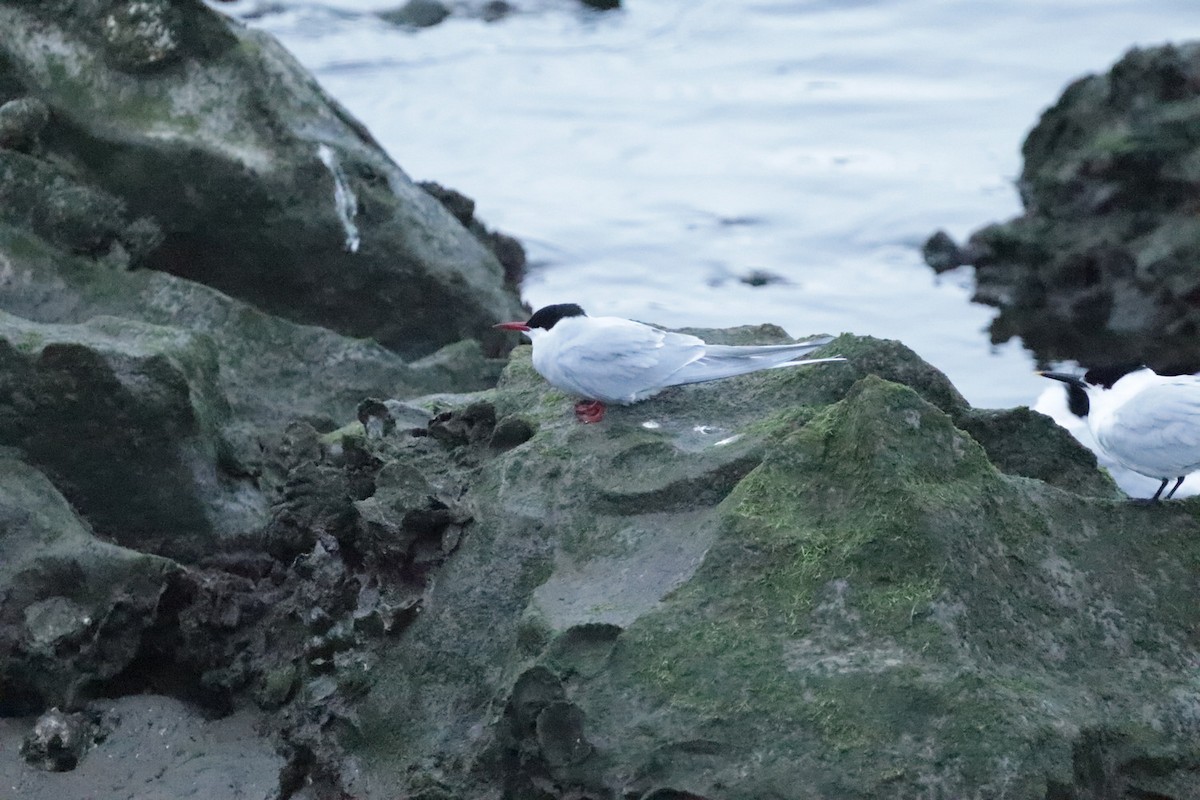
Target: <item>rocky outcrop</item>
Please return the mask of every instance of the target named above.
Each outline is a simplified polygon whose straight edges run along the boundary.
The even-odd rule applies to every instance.
[[[217,382],[217,356],[212,340],[200,335],[103,316],[79,326],[43,325],[0,312],[0,445],[16,448],[27,461],[47,473],[76,508],[102,533],[121,544],[143,550],[176,555],[207,550],[222,536],[236,536],[255,530],[265,521],[266,504],[257,489],[247,481],[220,432],[230,410]]]
[[[0,141],[18,149],[0,151],[2,221],[28,228],[68,251],[158,269],[201,282],[285,318],[375,340],[407,356],[425,356],[443,345],[484,334],[495,320],[520,312],[495,256],[386,157],[366,131],[318,87],[274,40],[229,21],[197,0],[103,0],[83,15],[70,3],[0,3],[0,62]]]
[[[1094,367],[1143,362],[1161,371],[1190,372],[1200,368],[1200,227],[1196,221],[1200,154],[1200,44],[1132,50],[1106,74],[1086,77],[1073,83],[1039,121],[1023,145],[1025,164],[1018,183],[1025,212],[1013,221],[981,228],[962,248],[941,233],[926,244],[926,260],[937,270],[970,263],[976,267],[976,300],[1001,308],[990,332],[997,343],[1018,335],[1044,361],[1072,359]]]
[[[408,555],[377,560],[436,575],[395,645],[377,650],[365,699],[356,704],[349,744],[357,770],[340,776],[349,792],[464,798],[497,791],[537,797],[907,797],[927,785],[943,786],[948,796],[1007,788],[1009,796],[1039,798],[1086,790],[1179,793],[1197,764],[1186,711],[1194,700],[1182,665],[1194,656],[1188,633],[1195,620],[1174,610],[1193,607],[1196,522],[1189,502],[1149,510],[1122,505],[1111,483],[1064,432],[1028,411],[978,412],[969,408],[940,374],[894,343],[844,337],[831,345],[852,360],[836,367],[780,371],[676,390],[630,409],[614,409],[601,427],[574,423],[567,398],[545,387],[520,349],[497,391],[445,415],[417,439],[380,423],[326,437],[327,453],[368,452],[345,462],[380,464],[370,493],[334,524],[343,550],[399,543]],[[446,451],[453,471],[431,470]],[[1149,512],[1154,539],[1129,534],[1145,529]]]
[[[324,435],[302,421],[265,440],[258,486],[271,501],[269,519],[257,534],[166,570],[115,674],[89,675],[90,662],[68,661],[81,685],[172,694],[221,714],[252,705],[286,757],[278,777],[281,796],[424,797],[907,798],[935,785],[947,796],[1057,797],[1127,795],[1194,798],[1196,693],[1186,665],[1194,662],[1200,532],[1193,500],[1131,507],[1069,434],[1028,410],[976,411],[939,372],[897,343],[843,335],[828,347],[848,363],[779,370],[675,389],[588,426],[573,420],[570,399],[545,385],[519,347],[496,389],[480,393],[361,403],[354,422]],[[778,328],[700,332],[714,342],[778,341]],[[67,602],[39,596],[36,618],[61,616]],[[29,685],[29,706],[61,697],[52,686]]]
[[[573,423],[566,398],[545,388],[520,350],[492,400],[500,423],[519,417],[536,433],[516,448],[487,456],[466,498],[474,519],[400,646],[382,654],[355,738],[375,779],[432,797],[469,797],[496,790],[529,797],[909,797],[933,785],[949,797],[1002,791],[1013,797],[1073,796],[1076,791],[1142,791],[1183,798],[1197,760],[1189,714],[1197,699],[1184,667],[1193,657],[1194,589],[1197,525],[1190,502],[1148,510],[1124,505],[1088,456],[1060,430],[1028,411],[979,413],[968,408],[941,375],[895,344],[843,337],[829,347],[850,356],[849,365],[786,370],[675,390],[647,403],[614,411],[599,428]],[[1022,457],[1012,441],[1038,442],[1034,458]]]

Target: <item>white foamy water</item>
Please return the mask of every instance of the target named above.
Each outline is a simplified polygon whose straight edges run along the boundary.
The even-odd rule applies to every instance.
[[[936,278],[920,260],[919,245],[938,227],[957,237],[1020,212],[1012,183],[1020,169],[1019,145],[1039,114],[1075,76],[1105,70],[1131,46],[1200,38],[1200,18],[1193,0],[1021,0],[991,4],[934,0],[628,0],[620,13],[589,13],[568,0],[516,0],[525,11],[491,24],[458,16],[420,33],[398,29],[367,13],[400,5],[376,0],[339,0],[318,5],[286,1],[262,6],[250,23],[274,33],[371,131],[409,175],[450,185],[477,199],[481,219],[522,239],[534,263],[524,291],[532,306],[574,300],[594,314],[616,314],[672,326],[721,326],[774,321],[796,335],[845,331],[900,339],[947,373],[974,405],[1031,404],[1045,387],[1018,341],[993,348],[985,331],[993,310],[969,303],[969,273]],[[776,273],[787,282],[754,289],[736,279],[753,269]],[[244,2],[221,9],[244,14],[257,6]]]

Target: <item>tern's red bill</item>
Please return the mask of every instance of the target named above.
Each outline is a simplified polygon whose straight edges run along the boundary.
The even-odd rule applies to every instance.
[[[506,322],[497,324],[492,327],[497,329],[517,331],[525,332],[530,330],[530,326],[523,322],[516,321],[512,322]]]

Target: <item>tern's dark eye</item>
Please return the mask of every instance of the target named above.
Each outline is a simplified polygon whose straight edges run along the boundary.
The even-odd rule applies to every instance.
[[[584,310],[576,304],[555,304],[541,308],[530,317],[526,324],[531,328],[540,328],[548,331],[563,318],[577,316],[586,316]]]

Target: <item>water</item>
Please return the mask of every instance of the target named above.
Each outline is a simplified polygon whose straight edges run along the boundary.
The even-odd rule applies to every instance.
[[[900,339],[949,376],[974,405],[999,407],[1033,403],[1046,386],[1018,341],[991,347],[985,329],[994,312],[969,302],[970,274],[963,270],[938,278],[920,261],[919,246],[938,227],[959,238],[987,222],[1007,219],[1021,210],[1012,184],[1021,167],[1018,147],[1039,114],[1075,76],[1107,69],[1130,46],[1200,38],[1194,0],[1020,0],[991,4],[929,0],[627,0],[624,11],[602,14],[583,10],[569,0],[524,0],[521,12],[494,24],[459,16],[415,34],[386,24],[367,12],[395,7],[401,1],[343,0],[316,5],[283,0],[249,22],[274,34],[366,125],[408,174],[454,187],[477,199],[481,219],[522,239],[534,264],[523,292],[533,306],[573,300],[593,314],[616,314],[672,326],[723,326],[770,321],[797,335],[845,331]],[[736,279],[755,268],[779,275],[785,282],[755,288]],[[239,3],[232,10],[245,14],[257,6]]]

